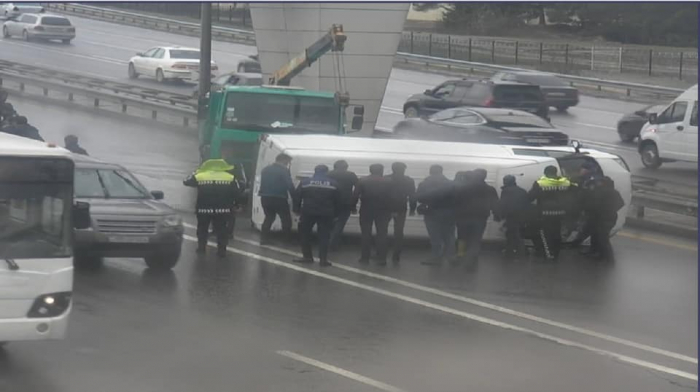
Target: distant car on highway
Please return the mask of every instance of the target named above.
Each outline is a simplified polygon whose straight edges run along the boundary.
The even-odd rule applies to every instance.
[[[259,86],[263,84],[262,79],[262,75],[259,73],[245,73],[231,72],[222,75],[211,81],[211,91],[217,91],[227,86]],[[193,97],[197,97],[199,93],[199,85],[197,84],[193,90]]]
[[[410,96],[403,106],[404,117],[411,118],[431,115],[445,109],[467,106],[472,107],[480,107],[503,108],[522,110],[535,114],[548,120],[548,106],[539,87],[523,83],[485,80],[468,80],[464,79],[447,81],[432,89],[427,90],[423,93]]]
[[[261,73],[261,66],[258,55],[251,55],[248,59],[240,60],[237,66],[237,71],[240,73]]]
[[[160,84],[168,80],[178,80],[197,81],[199,73],[200,52],[199,49],[182,47],[153,47],[142,53],[138,53],[129,60],[128,69],[128,74],[129,78],[134,79],[141,75],[154,77]],[[212,78],[216,77],[218,73],[218,67],[214,61],[211,62],[211,72]]]
[[[183,232],[182,219],[178,213],[162,201],[164,193],[157,191],[149,192],[130,172],[120,165],[103,162],[94,158],[74,154],[75,170],[75,200],[89,203],[92,220],[91,227],[85,230],[75,230],[74,241],[76,263],[85,266],[96,266],[100,264],[103,257],[125,257],[144,258],[148,268],[166,270],[174,267],[180,256]]]
[[[37,3],[5,3],[0,6],[0,11],[5,19],[13,18],[25,13],[41,13],[45,12],[45,8],[41,4]]]
[[[68,18],[59,15],[37,14],[31,14],[27,13],[6,21],[3,25],[3,38],[9,38],[15,36],[21,36],[25,41],[38,40],[60,40],[65,44],[70,44],[71,40],[75,38],[76,34],[76,30]]]
[[[494,75],[490,80],[502,82],[517,82],[530,84],[539,86],[545,98],[545,100],[550,107],[554,107],[559,111],[566,111],[569,107],[576,106],[579,102],[579,93],[577,89],[568,85],[567,83],[559,78],[555,75],[541,72],[521,71],[509,71],[507,72],[500,72]]]
[[[412,118],[401,121],[389,132],[375,131],[374,137],[419,140],[461,142],[512,145],[553,146],[565,146],[569,144],[569,136],[555,128],[547,121],[533,114],[522,111],[509,109],[481,108],[460,107],[441,111],[427,118]]]
[[[639,137],[642,128],[652,114],[658,114],[666,108],[667,104],[662,104],[660,105],[656,104],[654,105],[650,105],[631,113],[625,115],[617,122],[617,131],[621,140],[625,142],[632,142],[634,139]]]

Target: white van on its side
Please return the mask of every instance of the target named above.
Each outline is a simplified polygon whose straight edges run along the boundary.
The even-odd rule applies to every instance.
[[[643,127],[640,133],[639,151],[642,162],[646,167],[654,169],[660,167],[663,162],[684,161],[698,163],[698,88],[696,84],[678,97],[658,115],[652,115],[649,120]]]
[[[631,199],[631,177],[627,166],[622,159],[614,155],[594,150],[582,149],[578,155],[573,147],[545,147],[509,146],[482,144],[363,138],[324,135],[274,135],[261,138],[252,195],[257,195],[260,185],[260,175],[263,168],[273,163],[277,154],[284,153],[292,156],[291,175],[295,182],[312,175],[316,165],[323,164],[332,167],[335,161],[342,159],[347,161],[351,170],[361,177],[368,175],[370,164],[381,163],[389,172],[392,163],[399,161],[407,165],[406,175],[414,179],[417,185],[427,177],[430,165],[439,164],[443,166],[445,176],[452,179],[457,172],[479,168],[487,170],[487,182],[500,192],[503,177],[509,174],[516,176],[519,185],[527,190],[542,175],[545,167],[549,165],[557,166],[563,174],[569,176],[576,175],[584,161],[598,166],[603,174],[613,179],[626,204],[620,212],[613,233],[622,228]],[[421,216],[407,218],[405,236],[428,238]],[[265,218],[259,197],[253,197],[252,226],[259,228]],[[485,232],[485,239],[503,239],[503,234],[498,223],[490,221]],[[358,217],[352,215],[345,229],[349,233],[360,233]],[[273,230],[279,230],[281,226],[278,220],[273,225]]]

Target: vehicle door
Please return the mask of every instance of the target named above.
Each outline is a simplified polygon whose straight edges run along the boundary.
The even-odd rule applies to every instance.
[[[685,145],[686,141],[686,115],[690,110],[688,101],[676,101],[660,114],[657,118],[655,125],[656,131],[658,135],[658,142],[659,156],[671,159],[683,159],[686,155],[686,149]]]
[[[460,106],[468,106],[481,107],[485,106],[486,101],[491,97],[491,89],[489,85],[482,83],[473,83],[463,96],[462,95]]]
[[[449,103],[448,99],[455,89],[457,84],[454,82],[447,82],[435,88],[429,96],[427,95],[423,97],[423,111],[428,115],[451,107]]]
[[[8,24],[8,30],[11,35],[22,35],[22,33],[25,29],[36,21],[36,18],[30,15],[21,15],[14,21],[10,21]]]
[[[146,73],[148,67],[148,63],[153,55],[159,48],[151,48],[142,54],[141,56],[137,56],[133,61],[135,69],[139,73]]]
[[[165,49],[161,48],[158,48],[153,55],[149,60],[148,65],[148,69],[149,73],[152,73],[155,77],[156,70],[159,68],[167,68],[164,60],[165,54]]]
[[[698,102],[694,101],[692,109],[688,115],[689,117],[688,121],[686,121],[687,127],[683,130],[684,136],[685,160],[692,162],[697,162],[698,160]]]

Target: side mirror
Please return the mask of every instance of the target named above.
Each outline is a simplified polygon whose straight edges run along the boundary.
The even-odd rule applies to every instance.
[[[637,110],[639,111],[635,111],[634,114],[640,116],[647,116],[648,114],[642,110]]]
[[[162,200],[164,197],[164,192],[162,191],[150,191],[151,195],[153,196],[155,200]]]
[[[143,57],[144,55],[144,53],[142,52],[138,52],[135,54],[139,57]]]
[[[355,105],[353,112],[355,116],[364,116],[364,106],[362,105],[357,105],[356,107]]]
[[[352,120],[351,127],[351,129],[357,131],[361,130],[364,122],[364,120],[363,116],[354,116]]]
[[[571,143],[572,147],[574,148],[576,153],[579,153],[580,149],[582,145],[581,144],[578,140],[572,140]]]
[[[432,96],[433,92],[432,90],[428,89],[427,88],[424,92],[424,95],[431,96]]]
[[[72,209],[73,217],[73,227],[76,229],[87,229],[91,227],[90,204],[85,202],[75,202]]]
[[[658,120],[658,115],[655,113],[651,113],[649,116],[648,120],[650,124],[656,124]]]

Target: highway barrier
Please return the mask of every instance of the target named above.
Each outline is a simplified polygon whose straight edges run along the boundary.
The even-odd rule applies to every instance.
[[[47,7],[55,11],[101,20],[193,36],[199,36],[200,25],[195,23],[117,10],[71,3],[47,3]],[[555,74],[573,86],[616,94],[628,97],[639,96],[656,100],[662,100],[675,97],[685,90],[681,89],[617,81],[563,74]],[[506,70],[524,70],[519,68],[469,61],[402,52],[398,52],[396,56],[396,64],[411,64],[426,67],[432,69],[442,69],[452,72],[487,75]],[[255,36],[253,31],[217,26],[213,26],[212,31],[212,39],[216,40],[241,43],[255,45]]]

